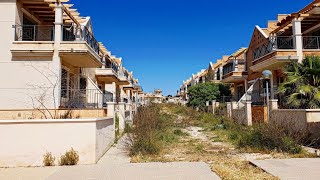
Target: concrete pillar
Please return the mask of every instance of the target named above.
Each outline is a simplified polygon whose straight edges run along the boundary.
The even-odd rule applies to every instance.
[[[119,111],[119,127],[120,131],[123,130],[124,130],[125,126],[125,104],[124,102],[120,102],[118,103]]]
[[[268,102],[271,102],[269,103],[270,105],[270,111],[278,109],[278,99],[272,99]]]
[[[224,79],[223,78],[223,66],[222,65],[219,67],[220,71],[220,80]]]
[[[232,118],[232,103],[231,102],[227,102],[227,117]]]
[[[215,115],[216,104],[216,100],[213,100],[212,103],[211,107],[213,115]]]
[[[218,71],[216,69],[214,72],[214,79],[212,80],[217,80],[217,75]]]
[[[231,108],[234,109],[238,109],[238,103],[236,101],[232,101],[231,104]]]
[[[59,45],[62,40],[62,33],[63,17],[63,6],[61,4],[57,4],[55,8],[55,20],[54,25],[55,23],[55,30],[54,28],[55,34],[55,39],[54,37],[55,43],[55,44],[59,43]]]
[[[115,118],[115,102],[107,102],[107,110],[108,116],[113,116],[111,117]]]
[[[107,57],[103,56],[102,61],[102,68],[105,68],[106,66],[106,58]]]
[[[235,57],[234,62],[234,71],[236,71],[237,73],[238,69],[238,61]]]
[[[57,5],[55,8],[54,36],[54,49],[52,61],[52,70],[54,73],[57,79],[54,92],[54,102],[55,102],[54,106],[55,109],[59,108],[60,104],[61,90],[61,60],[59,54],[59,50],[61,45],[62,37],[63,14],[63,8],[61,4],[57,4]]]
[[[294,42],[296,49],[298,58],[298,62],[301,63],[302,63],[303,57],[303,44],[302,35],[301,24],[301,20],[297,18],[295,18],[292,22],[292,29],[294,38]]]
[[[245,119],[244,125],[248,126],[252,126],[252,103],[250,101],[246,101],[245,103],[244,101],[245,113],[245,117],[244,121]]]

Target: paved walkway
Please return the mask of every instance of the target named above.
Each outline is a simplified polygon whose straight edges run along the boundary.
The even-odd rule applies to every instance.
[[[133,164],[129,162],[129,158],[123,150],[123,147],[120,142],[116,147],[112,147],[98,163],[94,165],[84,165],[65,167],[61,167],[17,168],[0,169],[0,180],[7,179],[13,180],[17,179],[22,180],[38,180],[46,179],[53,180],[61,180],[65,179],[70,180],[103,180],[107,179],[116,180],[156,180],[160,179],[185,180],[211,180],[220,179],[216,174],[212,172],[207,164],[203,163],[190,163],[186,162],[176,163],[155,163]]]
[[[300,159],[279,159],[257,160],[251,160],[251,164],[252,163],[261,168],[267,172],[282,179],[287,180],[316,180],[320,179],[320,173],[319,168],[320,162],[320,158],[313,158],[307,159],[304,158]]]

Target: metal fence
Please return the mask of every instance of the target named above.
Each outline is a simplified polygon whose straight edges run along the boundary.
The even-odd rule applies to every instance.
[[[96,89],[62,89],[61,92],[60,106],[63,108],[102,108],[107,106],[107,102],[113,102],[113,94],[109,92],[101,92],[100,90]]]
[[[304,36],[303,39],[303,48],[306,49],[320,49],[320,36]]]
[[[90,31],[86,26],[71,26],[64,25],[62,26],[63,32],[63,41],[86,41],[89,46],[98,54],[100,53],[99,43],[98,42]]]
[[[54,41],[54,26],[50,25],[14,25],[13,27],[15,31],[15,41]]]
[[[15,30],[15,41],[54,41],[54,33],[55,35],[54,26],[52,25],[12,25]],[[98,41],[95,38],[91,31],[85,26],[62,25],[62,40],[65,41],[84,41],[98,54],[100,54],[100,50]]]
[[[268,42],[262,45],[258,48],[254,50],[254,59],[257,59],[270,53],[278,49],[295,49],[294,38],[291,36],[280,36],[278,37],[270,37]]]

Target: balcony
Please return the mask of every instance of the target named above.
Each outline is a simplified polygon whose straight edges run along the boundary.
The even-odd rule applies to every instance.
[[[123,71],[125,70],[121,69],[119,71],[118,77],[120,81],[117,83],[120,85],[129,85],[130,83],[128,78],[128,74]]]
[[[291,61],[292,60],[298,60],[299,58],[297,55],[296,44],[295,46],[294,36],[280,36],[278,37],[270,37],[269,42],[261,46],[254,51],[253,60],[253,66],[249,68],[254,71],[258,71],[266,69],[266,68],[271,69],[275,69],[282,65]],[[311,55],[320,54],[320,36],[302,36],[302,49],[303,56]]]
[[[109,92],[103,92],[97,89],[61,89],[60,108],[77,109],[89,108],[90,109],[102,108],[107,106],[107,102],[113,102],[113,94]]]
[[[278,68],[291,61],[292,60],[298,60],[299,56],[298,58],[296,48],[294,41],[294,37],[292,36],[279,36],[277,37],[270,37],[268,42],[262,45],[258,48],[254,50],[253,57],[252,65],[250,69],[255,72],[260,71],[267,69],[273,70]]]
[[[96,69],[96,76],[98,80],[106,83],[117,82],[119,81],[118,74],[118,70],[115,68],[107,67],[105,68],[100,68]]]
[[[245,67],[245,63],[243,59],[239,59],[235,61],[237,61],[237,65],[235,65],[234,60],[233,60],[225,65],[223,67],[223,71],[222,82],[227,83],[238,83],[243,81],[247,78],[248,74],[245,70],[244,72]]]
[[[15,40],[12,45],[11,50],[14,60],[31,60],[30,57],[34,60],[39,59],[52,59],[53,54],[54,50],[54,26],[46,25],[37,26],[33,25],[14,25],[13,27],[15,31],[15,35],[14,40]]]
[[[67,26],[62,25],[62,36],[60,46],[58,50],[60,56],[63,61],[67,63],[76,67],[84,67],[88,68],[101,67],[102,64],[100,54],[99,45],[97,41],[92,34],[86,27],[82,26],[77,27]],[[11,48],[12,55],[14,60],[31,60],[27,58],[32,57],[32,61],[36,58],[43,59],[52,60],[54,50],[55,34],[54,26],[42,25],[14,25],[15,39]]]

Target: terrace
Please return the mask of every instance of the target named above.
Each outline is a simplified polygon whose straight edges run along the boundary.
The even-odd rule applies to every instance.
[[[23,16],[16,20],[16,24],[13,24],[14,32],[14,40],[11,49],[13,60],[24,60],[40,58],[52,59],[54,52],[58,51],[62,61],[76,67],[84,67],[89,68],[101,66],[101,53],[99,48],[99,44],[95,38],[92,29],[89,24],[89,18],[84,18],[79,16],[80,14],[74,9],[69,8],[73,6],[69,4],[55,4],[56,1],[48,0],[40,0],[32,1],[20,0],[17,4],[22,7],[18,10]],[[67,0],[62,2],[67,2]]]
[[[270,35],[263,44],[254,50],[253,57],[252,67],[249,68],[254,71],[259,71],[263,70],[267,68],[271,70],[276,69],[284,64],[294,60],[301,62],[304,57],[308,55],[320,55],[320,28],[319,24],[320,18],[320,4],[313,2],[307,6],[303,9],[296,13],[289,15],[285,18],[278,22],[277,28],[270,33]]]

